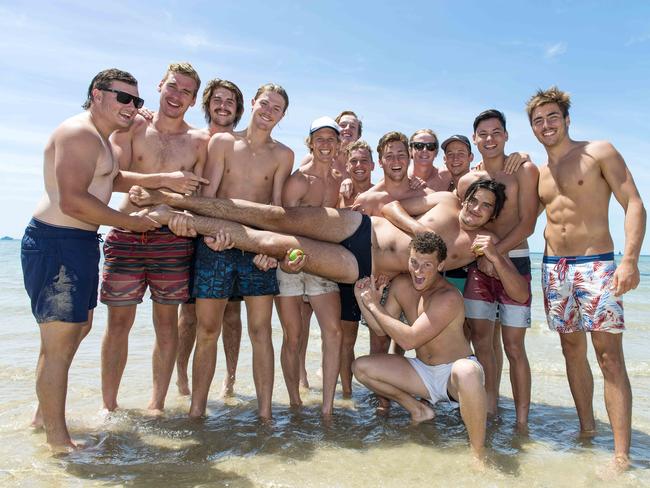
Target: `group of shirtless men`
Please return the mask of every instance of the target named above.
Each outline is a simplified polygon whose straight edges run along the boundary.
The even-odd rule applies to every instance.
[[[194,346],[190,416],[203,417],[216,362],[217,341],[222,331],[228,372],[222,393],[232,394],[241,330],[239,299],[245,301],[253,358],[253,374],[260,418],[270,418],[274,373],[271,318],[274,299],[283,329],[281,363],[291,405],[299,407],[309,320],[313,307],[322,335],[323,415],[330,416],[339,374],[344,396],[351,396],[352,376],[376,393],[381,409],[396,401],[409,411],[414,423],[432,418],[437,401],[458,402],[474,454],[483,453],[487,416],[496,414],[501,363],[501,339],[508,359],[518,429],[526,430],[530,402],[531,376],[524,343],[526,329],[530,326],[530,264],[527,242],[540,212],[546,210],[543,296],[549,327],[559,333],[569,382],[583,434],[594,433],[593,380],[586,354],[589,331],[604,379],[606,405],[614,437],[616,465],[627,467],[630,442],[632,397],[622,350],[623,313],[621,295],[639,284],[638,259],[645,230],[645,208],[621,154],[609,142],[579,142],[568,137],[570,96],[555,87],[535,93],[525,106],[533,132],[547,152],[549,163],[538,169],[523,152],[505,155],[506,119],[498,110],[485,110],[474,120],[472,141],[483,160],[471,171],[472,143],[464,135],[453,135],[440,144],[434,131],[421,128],[410,137],[390,131],[377,142],[377,159],[385,177],[374,186],[370,180],[374,166],[373,149],[361,139],[362,123],[353,111],[313,120],[306,142],[310,151],[293,174],[294,152],[270,135],[287,111],[289,99],[281,85],[263,84],[253,98],[249,125],[235,132],[245,108],[242,93],[234,83],[216,78],[208,82],[201,100],[208,127],[198,130],[184,121],[185,112],[196,103],[201,81],[190,63],[171,63],[159,84],[160,106],[153,114],[144,108],[134,76],[117,69],[102,70],[90,83],[83,113],[65,120],[51,135],[45,150],[45,194],[24,234],[21,255],[26,286],[41,336],[36,386],[39,405],[33,424],[44,427],[49,445],[74,448],[65,421],[68,370],[79,344],[90,329],[97,300],[100,224],[114,227],[105,238],[100,300],[108,306],[108,322],[101,349],[101,377],[104,408],[115,411],[119,384],[127,361],[129,332],[147,286],[152,294],[154,331],[152,411],[161,412],[176,362],[179,392],[189,394],[187,363]],[[625,211],[625,250],[617,268],[608,223],[608,204],[612,193]],[[371,333],[370,354],[354,360],[354,344],[362,315]],[[118,211],[107,206],[113,191],[129,193]],[[416,350],[415,359],[387,351],[392,338],[396,350]],[[444,170],[432,165],[440,149],[444,154]]]

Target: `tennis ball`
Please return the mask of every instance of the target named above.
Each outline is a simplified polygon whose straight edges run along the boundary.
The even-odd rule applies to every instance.
[[[293,249],[289,254],[289,261],[294,261],[304,254],[304,252],[300,249]]]

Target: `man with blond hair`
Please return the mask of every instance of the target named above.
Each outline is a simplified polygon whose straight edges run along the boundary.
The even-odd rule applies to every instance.
[[[608,141],[573,141],[568,134],[570,96],[556,87],[540,90],[529,99],[526,108],[533,133],[546,150],[549,162],[540,169],[538,192],[541,203],[546,211],[547,223],[544,233],[546,244],[542,267],[542,277],[545,307],[549,328],[559,333],[570,387],[576,406],[582,435],[593,435],[596,427],[593,412],[593,378],[587,358],[587,331],[589,333],[604,380],[604,399],[614,437],[614,469],[621,470],[628,468],[631,430],[632,393],[625,365],[622,342],[624,326],[622,295],[639,285],[638,259],[645,231],[646,211],[631,174],[623,158]],[[613,254],[613,242],[609,229],[609,203],[612,193],[625,211],[625,241],[624,254],[617,268]]]
[[[189,298],[189,275],[193,245],[192,240],[176,236],[165,227],[145,233],[135,233],[116,227],[108,233],[104,247],[105,260],[100,300],[108,306],[108,322],[102,344],[102,391],[104,408],[112,412],[118,407],[117,398],[120,381],[127,362],[129,333],[134,322],[137,305],[142,302],[146,288],[149,287],[153,304],[153,323],[156,336],[152,359],[153,389],[148,409],[156,414],[162,411],[176,357],[178,339],[177,322],[178,306]],[[121,170],[120,184],[126,186],[136,183],[152,188],[165,188],[189,194],[208,181],[200,177],[204,167],[208,134],[187,124],[184,119],[185,112],[195,103],[200,84],[200,77],[189,63],[171,63],[158,86],[160,97],[159,109],[150,120],[138,115],[129,130],[114,134],[113,140]],[[135,210],[127,197],[121,204],[120,211],[127,214]]]

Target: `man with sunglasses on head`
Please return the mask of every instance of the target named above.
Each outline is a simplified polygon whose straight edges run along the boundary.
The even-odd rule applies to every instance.
[[[117,69],[108,69],[97,74],[90,83],[83,113],[65,120],[54,132],[47,143],[44,156],[45,192],[23,236],[21,255],[25,286],[31,300],[32,312],[40,328],[41,346],[36,375],[36,388],[39,404],[32,425],[45,428],[47,441],[53,448],[63,450],[77,447],[70,437],[65,420],[65,406],[69,367],[80,343],[91,328],[94,309],[97,303],[98,271],[100,255],[98,225],[118,226],[136,232],[146,232],[161,226],[140,212],[131,215],[115,211],[108,206],[119,167],[113,156],[109,137],[113,131],[129,129],[143,101],[138,95],[137,81],[131,74]]]
[[[129,333],[134,322],[137,305],[142,301],[148,285],[153,303],[153,323],[156,337],[153,353],[153,390],[148,409],[154,413],[162,412],[176,357],[178,339],[177,322],[178,306],[189,298],[189,274],[194,245],[192,240],[176,236],[165,227],[144,233],[136,233],[116,226],[108,233],[104,247],[105,258],[100,300],[108,306],[108,322],[102,345],[102,392],[104,408],[110,411],[116,410],[119,385],[127,361]],[[195,103],[200,84],[200,77],[189,63],[171,63],[159,85],[160,99],[159,110],[148,120],[138,115],[130,130],[114,134],[113,139],[121,171],[119,178],[120,186],[129,187],[136,183],[149,188],[165,188],[187,194],[194,192],[205,180],[200,177],[205,161],[209,136],[205,131],[191,127],[184,119],[185,112]],[[134,210],[133,206],[126,198],[120,206],[121,211],[128,214]]]

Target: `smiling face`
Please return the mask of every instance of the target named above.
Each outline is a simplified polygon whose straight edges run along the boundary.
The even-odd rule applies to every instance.
[[[127,104],[118,102],[116,93],[101,90],[94,88],[93,95],[95,101],[93,105],[114,125],[116,130],[129,128],[132,124],[138,111],[133,102],[131,101]],[[109,89],[122,91],[137,97],[139,95],[137,86],[120,81],[111,81]]]
[[[218,87],[213,92],[210,98],[209,105],[209,111],[211,119],[211,122],[220,127],[231,127],[234,123],[237,112],[237,104],[235,94],[226,88],[222,87]]]
[[[402,181],[407,175],[407,171],[410,159],[408,149],[404,143],[400,141],[393,141],[386,144],[383,149],[379,164],[383,169],[385,178],[397,182]]]
[[[195,104],[198,87],[197,82],[190,76],[170,71],[160,83],[158,87],[160,94],[160,106],[159,110],[166,116],[172,118],[182,118],[187,110]]]
[[[286,104],[284,98],[278,93],[271,91],[263,91],[257,98],[252,100],[252,116],[251,121],[259,128],[270,132],[276,124],[283,118],[285,112]]]
[[[534,109],[531,115],[531,123],[534,134],[539,141],[546,147],[552,147],[562,142],[568,135],[568,129],[570,122],[569,116],[564,117],[558,104],[553,102],[544,104]]]
[[[309,146],[314,158],[315,162],[322,162],[331,163],[334,157],[336,156],[339,143],[339,138],[338,134],[335,130],[328,127],[324,127],[314,132],[310,136],[310,142]]]
[[[494,214],[496,199],[495,194],[491,191],[480,187],[473,195],[469,196],[463,201],[459,215],[459,219],[462,227],[468,230],[478,229],[488,223],[492,218]]]
[[[439,279],[443,266],[443,262],[439,261],[437,252],[429,253],[421,253],[411,248],[408,263],[408,268],[411,278],[413,286],[417,291],[422,291],[427,289]]]
[[[349,155],[346,168],[352,179],[359,183],[370,181],[372,171],[374,168],[374,164],[371,158],[371,156],[368,150],[363,148],[351,150]]]
[[[432,166],[435,159],[438,153],[438,140],[432,135],[425,132],[421,132],[412,137],[410,142],[411,154],[414,165]],[[435,149],[431,150],[431,144],[435,144]]]
[[[497,118],[490,118],[481,121],[477,126],[473,136],[473,140],[478,150],[484,159],[490,159],[504,156],[505,144],[508,139],[508,133]]]
[[[445,164],[449,172],[455,177],[460,177],[469,172],[470,164],[473,159],[473,155],[470,151],[467,145],[459,141],[452,141],[446,145],[444,157]]]
[[[352,115],[342,115],[339,120],[338,123],[341,128],[341,132],[340,136],[342,145],[346,146],[352,142],[356,141],[360,137],[359,130],[359,120]]]

